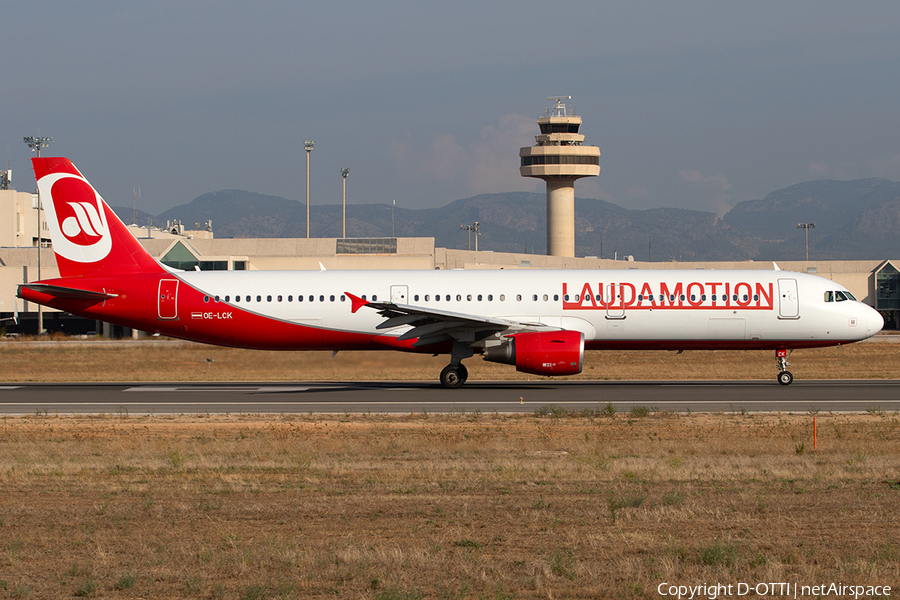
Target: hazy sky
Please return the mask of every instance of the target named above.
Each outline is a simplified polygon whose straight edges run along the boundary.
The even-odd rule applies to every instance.
[[[629,208],[671,206],[724,212],[737,202],[810,179],[878,177],[900,180],[900,4],[896,0],[861,2],[528,2],[151,2],[87,2],[4,2],[0,24],[0,135],[17,190],[34,188],[25,135],[56,136],[47,154],[69,156],[111,205],[131,205],[133,187],[141,186],[141,208],[155,214],[207,192],[235,188],[305,201],[305,139],[315,140],[311,174],[312,204],[340,203],[342,167],[349,167],[348,203],[386,202],[412,208],[436,206],[484,192],[544,191],[543,182],[518,176],[518,147],[532,144],[548,95],[571,95],[588,143],[601,148],[601,175],[576,183],[576,196],[601,198]]]

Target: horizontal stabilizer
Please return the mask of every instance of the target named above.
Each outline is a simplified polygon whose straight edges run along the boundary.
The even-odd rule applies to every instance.
[[[32,291],[45,294],[59,298],[88,300],[101,301],[115,297],[118,295],[106,293],[45,284],[34,283],[32,284],[22,284],[18,286],[19,290],[16,295],[21,297],[21,288],[25,288]]]

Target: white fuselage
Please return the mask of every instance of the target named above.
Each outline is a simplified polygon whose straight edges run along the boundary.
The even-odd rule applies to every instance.
[[[229,271],[177,272],[178,277],[209,296],[210,308],[221,311],[232,307],[288,323],[296,323],[333,331],[398,336],[410,328],[406,326],[376,331],[385,318],[370,309],[352,313],[348,292],[372,301],[387,302],[432,310],[487,317],[583,332],[588,348],[739,348],[824,346],[864,339],[878,332],[884,323],[878,312],[856,300],[834,301],[834,291],[850,295],[843,286],[818,276],[784,271],[574,270],[456,270],[452,271]]]

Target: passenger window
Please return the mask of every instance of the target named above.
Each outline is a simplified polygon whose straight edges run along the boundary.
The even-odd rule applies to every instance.
[[[228,295],[225,296],[225,301],[226,303],[230,301],[230,296]]]
[[[445,300],[449,302],[451,299],[451,297],[448,293],[445,298]]]
[[[548,301],[548,299],[549,299],[547,294],[544,294],[543,297],[543,301]]]
[[[334,295],[330,295],[330,301],[333,302],[335,301],[335,297]]]
[[[502,294],[499,296],[499,300],[501,301],[505,301],[505,296],[506,295]]]
[[[735,295],[733,295],[733,301],[738,301],[738,297],[735,293]]]
[[[535,295],[533,295],[533,301],[538,301],[538,297],[535,293]]]
[[[436,301],[440,301],[441,297],[439,294],[434,296]]]
[[[425,295],[424,298],[424,299],[427,303],[430,299],[430,295]]]
[[[367,296],[365,294],[361,296],[362,300],[366,300],[367,298]],[[312,301],[313,297],[311,295],[310,297],[310,301]]]
[[[324,294],[319,296],[319,301],[322,302],[326,301],[325,300]],[[374,296],[373,299],[374,301]]]
[[[235,296],[235,302],[240,302],[240,296]]]
[[[377,301],[377,295],[373,294],[372,299],[373,303],[375,301]]]
[[[343,302],[347,301],[346,300],[346,297],[343,293],[340,297],[340,301]]]
[[[473,298],[471,294],[467,295],[467,301],[472,301]]]
[[[247,303],[248,302],[251,302],[251,296],[247,295],[245,299]]]
[[[707,298],[705,294],[702,294],[701,297],[701,301],[705,302]]]
[[[314,300],[314,296],[313,295],[309,295],[308,297],[308,301],[311,302],[315,301]],[[362,299],[364,300],[366,299],[365,295],[363,295]]]
[[[569,301],[570,297],[569,298],[569,294],[565,294],[564,297],[564,301]]]
[[[493,297],[490,293],[487,297],[488,302],[489,301],[492,301]]]
[[[516,297],[517,301],[521,301],[522,299],[522,295],[520,294],[519,293]]]
[[[456,298],[456,299],[458,302],[462,300],[462,296],[458,294]]]
[[[417,294],[415,295],[414,296],[414,301],[418,302],[419,300],[419,295]]]
[[[559,300],[559,296],[560,295],[556,294],[555,293],[553,297],[554,301],[558,301]]]
[[[267,297],[267,302],[271,302],[272,301],[272,297],[273,296],[269,295]]]
[[[683,302],[685,300],[685,296],[686,295],[682,294],[679,296],[679,300]]]
[[[760,295],[756,294],[752,297],[754,298],[754,302],[758,302],[759,300],[759,296]]]
[[[747,294],[744,294],[743,297],[743,301],[746,302],[750,299],[749,298]]]
[[[209,302],[209,296],[204,296],[203,300],[205,304]]]
[[[277,297],[277,301],[280,302],[282,302],[283,298],[281,295],[278,295]]]
[[[478,294],[477,297],[477,301],[479,301],[479,302],[483,300],[483,296],[480,294]]]
[[[292,302],[293,300],[293,299],[292,295],[289,295],[287,299],[288,302]]]
[[[259,294],[256,298],[256,300],[258,303],[262,302],[262,298]]]
[[[640,294],[638,296],[638,302],[644,301],[643,300],[643,296],[644,295]]]
[[[298,295],[298,302],[303,302],[304,298],[302,295]]]

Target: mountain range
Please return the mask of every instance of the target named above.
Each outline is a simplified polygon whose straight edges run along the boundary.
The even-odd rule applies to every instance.
[[[609,258],[633,255],[636,260],[664,261],[801,260],[805,258],[805,231],[797,227],[798,223],[816,223],[809,231],[810,260],[843,259],[880,259],[900,256],[900,182],[872,178],[849,181],[819,180],[798,184],[768,194],[764,199],[740,202],[721,219],[715,213],[673,208],[633,210],[597,199],[576,199],[576,255]],[[468,235],[459,225],[480,222],[479,250],[541,254],[546,253],[546,199],[544,194],[513,192],[479,195],[432,209],[410,209],[381,204],[347,204],[347,237],[434,237],[437,247],[468,248]],[[306,237],[306,203],[239,190],[210,192],[154,217],[130,207],[113,207],[124,220],[158,224],[180,219],[189,229],[212,218],[215,237]],[[341,205],[312,205],[310,222],[312,237],[341,237]]]

